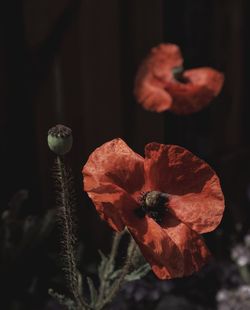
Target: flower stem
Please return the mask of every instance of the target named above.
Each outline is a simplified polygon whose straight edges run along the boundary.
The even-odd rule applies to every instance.
[[[114,236],[111,250],[110,257],[109,259],[111,263],[113,263],[115,259],[115,257],[117,253],[118,247],[121,239],[126,232],[124,229],[123,231],[119,233],[115,233]]]
[[[111,250],[109,258],[101,275],[100,276],[100,285],[98,299],[96,303],[97,306],[97,308],[99,304],[102,304],[102,302],[105,296],[106,290],[107,290],[109,286],[109,282],[108,279],[110,275],[110,274],[113,270],[115,257],[116,257],[117,252],[121,239],[125,232],[126,231],[123,231],[119,233],[115,233],[113,239]]]
[[[57,188],[57,193],[58,215],[61,225],[61,229],[63,237],[62,248],[63,253],[62,260],[68,283],[68,287],[76,303],[78,309],[90,309],[90,306],[86,303],[81,294],[79,286],[77,264],[76,266],[75,250],[75,246],[76,238],[74,232],[73,222],[72,217],[72,207],[74,204],[74,193],[72,184],[73,180],[70,170],[66,168],[63,156],[57,156],[55,162],[55,180]]]
[[[101,296],[105,298],[99,299],[100,303],[96,305],[96,310],[101,310],[106,304],[110,303],[115,296],[119,290],[125,278],[128,273],[132,263],[134,256],[136,248],[136,244],[134,240],[131,238],[129,243],[127,255],[126,260],[119,276],[115,281],[110,288],[109,293],[105,296]]]

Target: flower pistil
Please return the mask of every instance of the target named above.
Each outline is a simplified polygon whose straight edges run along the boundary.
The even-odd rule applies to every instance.
[[[159,224],[162,222],[165,215],[168,210],[167,205],[169,199],[169,195],[168,194],[157,191],[150,191],[146,192],[142,192],[140,197],[139,198],[139,202],[140,206],[134,210],[137,217],[142,218],[143,218],[147,215],[152,218]]]

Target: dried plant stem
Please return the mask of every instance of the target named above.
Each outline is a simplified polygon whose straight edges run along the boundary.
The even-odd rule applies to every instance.
[[[63,257],[63,263],[70,292],[76,303],[78,309],[90,309],[90,307],[84,300],[81,294],[79,285],[78,276],[78,272],[76,263],[75,252],[75,244],[76,238],[74,233],[72,215],[72,206],[74,199],[72,191],[72,177],[70,171],[65,167],[63,156],[57,156],[55,164],[55,179],[57,187],[57,201],[59,209],[58,212],[60,223],[61,221],[63,239],[62,243]]]
[[[133,261],[134,255],[136,251],[136,244],[132,237],[131,239],[128,248],[128,250],[126,260],[119,276],[115,281],[110,288],[108,293],[106,296],[102,296],[102,299],[100,299],[100,294],[99,297],[99,302],[96,306],[96,310],[101,310],[106,304],[110,303],[115,296],[119,290],[125,278],[128,273],[130,268]],[[116,247],[116,243],[121,237],[122,236],[117,236],[117,240],[114,239],[113,247]]]

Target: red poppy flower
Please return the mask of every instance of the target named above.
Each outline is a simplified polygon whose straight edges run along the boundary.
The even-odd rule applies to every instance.
[[[141,249],[142,253],[150,264],[155,274],[162,279],[186,276],[200,269],[203,265],[210,258],[210,254],[200,234],[214,230],[220,222],[224,209],[224,200],[219,181],[214,171],[203,161],[195,156],[187,150],[179,146],[151,143],[145,146],[145,159],[129,148],[122,139],[114,139],[98,148],[91,154],[83,169],[84,181],[84,189],[92,200],[102,219],[106,220],[115,231],[122,231],[126,226]]]
[[[142,64],[139,69],[135,81],[135,95],[138,101],[145,109],[158,112],[162,112],[166,110],[170,110],[177,114],[188,114],[196,112],[207,106],[214,97],[218,95],[222,87],[224,80],[223,74],[211,68],[206,67],[183,71],[183,59],[179,47],[173,44],[162,44],[152,49],[149,55]]]

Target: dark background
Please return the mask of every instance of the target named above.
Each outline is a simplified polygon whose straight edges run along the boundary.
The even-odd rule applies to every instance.
[[[27,214],[41,214],[54,206],[51,184],[51,169],[54,157],[47,147],[47,130],[59,122],[73,129],[74,145],[68,159],[74,171],[76,185],[79,195],[79,216],[81,237],[87,249],[86,260],[91,262],[95,257],[96,248],[107,248],[111,230],[104,224],[100,222],[88,199],[82,192],[81,170],[89,155],[97,146],[116,137],[121,137],[136,151],[143,154],[144,144],[154,141],[182,145],[211,164],[220,177],[227,204],[224,220],[220,230],[220,238],[213,236],[208,240],[217,257],[227,257],[230,239],[242,237],[249,230],[250,152],[249,66],[250,40],[248,34],[250,9],[248,0],[107,0],[53,0],[8,0],[1,5],[0,92],[0,147],[1,159],[0,166],[2,185],[1,198],[1,210],[6,209],[12,196],[20,189],[27,189],[30,197],[25,204]],[[209,107],[199,113],[184,117],[176,116],[168,112],[160,114],[146,112],[136,102],[133,95],[134,77],[139,64],[151,48],[162,42],[171,42],[179,45],[183,53],[186,68],[210,66],[225,73],[225,84],[222,92]],[[25,275],[21,275],[17,290]],[[42,271],[47,269],[40,265]]]

